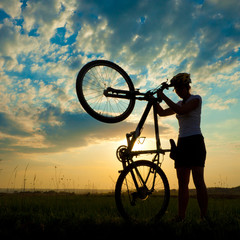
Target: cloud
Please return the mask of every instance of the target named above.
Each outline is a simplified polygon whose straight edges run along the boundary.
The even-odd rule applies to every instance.
[[[22,3],[20,1],[10,0],[1,0],[0,5],[0,9],[4,9],[5,12],[13,18],[16,18],[20,16]]]
[[[49,104],[46,108],[35,117],[35,124],[37,124],[38,128],[34,127],[31,132],[22,130],[23,126],[16,121],[8,119],[10,118],[1,112],[0,117],[0,122],[1,126],[0,131],[5,134],[0,145],[3,151],[7,147],[14,151],[29,153],[36,152],[42,153],[49,152],[62,152],[70,148],[87,146],[87,145],[100,143],[102,141],[120,140],[125,138],[125,134],[136,129],[137,124],[135,123],[125,121],[117,124],[105,124],[97,121],[85,113],[74,113],[65,111],[64,113],[59,108]],[[147,123],[144,127],[144,132],[145,136],[152,137],[153,125]],[[170,126],[161,124],[160,129],[161,133],[164,134],[169,132]]]
[[[47,38],[48,39],[52,36],[56,28],[65,26],[64,25],[66,20],[66,16],[62,10],[61,7],[61,2],[57,0],[47,1],[47,2],[40,0],[41,1],[37,0],[33,1],[28,1],[27,4],[26,8],[23,9],[22,14],[22,15],[24,19],[24,28],[29,32],[34,29],[36,29],[39,34],[43,37]]]
[[[30,135],[31,134],[27,131],[23,129],[25,128],[20,124],[19,124],[12,119],[10,115],[2,112],[0,112],[0,132],[9,134],[10,135],[25,137]]]
[[[211,75],[221,73],[228,67],[233,69],[239,63],[238,59],[238,55],[231,58],[229,58],[234,50],[238,52],[239,46],[239,30],[233,26],[239,25],[237,11],[233,11],[231,15],[231,6],[239,7],[238,1],[232,1],[231,4],[224,4],[214,1],[205,1],[202,5],[192,1],[179,2],[174,0],[168,1],[121,1],[117,3],[113,1],[102,1],[101,4],[96,1],[83,1],[76,3],[76,14],[69,16],[67,27],[73,32],[78,32],[76,46],[79,52],[82,51],[89,54],[99,53],[101,57],[104,57],[121,63],[126,72],[141,73],[144,68],[149,75],[152,82],[161,77],[170,77],[177,72],[182,71],[186,71],[191,72],[200,81],[212,81]],[[229,21],[233,24],[229,26]],[[85,63],[87,59],[81,62]]]
[[[213,95],[208,99],[209,103],[205,105],[211,109],[220,110],[224,110],[229,109],[230,105],[236,104],[239,101],[235,98],[231,98],[231,99],[224,100],[221,98],[215,95]]]
[[[60,1],[56,0],[45,3],[41,1],[30,1],[22,10],[22,19],[24,20],[22,25],[16,25],[12,19],[6,20],[2,30],[4,37],[1,46],[6,55],[16,60],[18,53],[29,53],[27,62],[22,63],[20,59],[11,65],[11,70],[19,64],[18,71],[22,71],[24,65],[33,62],[32,71],[45,68],[49,75],[58,75],[61,71],[69,76],[73,75],[84,63],[96,58],[106,58],[121,63],[122,67],[130,74],[137,75],[144,73],[153,82],[160,78],[170,77],[178,71],[188,71],[199,81],[213,81],[211,76],[223,73],[224,69],[235,68],[239,63],[238,57],[239,47],[239,29],[235,27],[239,25],[237,11],[230,12],[231,6],[239,7],[238,1],[231,1],[231,5],[215,1],[206,1],[202,4],[190,1],[180,3],[174,0],[166,1],[121,1],[117,3],[113,1]],[[51,44],[51,39],[56,38],[60,28],[63,33],[62,41],[56,39],[55,44]],[[33,28],[41,35],[35,37],[26,36]],[[14,54],[10,46],[17,46],[18,51]],[[142,83],[138,81],[138,86],[143,86],[147,83],[144,79]],[[237,54],[229,59],[233,51]],[[24,43],[28,45],[27,50],[23,47]],[[22,28],[26,34],[19,33]],[[66,45],[61,47],[61,41]],[[10,43],[7,39],[11,39]]]

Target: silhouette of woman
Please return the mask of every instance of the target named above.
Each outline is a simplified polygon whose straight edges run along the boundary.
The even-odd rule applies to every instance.
[[[207,213],[208,199],[207,191],[204,179],[204,170],[206,155],[205,145],[200,126],[201,118],[201,112],[202,100],[199,95],[193,95],[189,92],[191,88],[190,83],[191,83],[190,74],[184,73],[179,73],[171,79],[170,86],[174,87],[176,93],[182,100],[176,103],[175,103],[170,99],[160,90],[158,92],[158,97],[165,101],[165,102],[170,108],[164,109],[158,104],[158,114],[161,116],[167,116],[176,114],[179,124],[179,132],[175,160],[175,166],[177,174],[179,188],[178,193],[178,215],[176,220],[180,221],[184,220],[189,198],[189,191],[188,187],[191,170],[193,178],[197,193],[197,198],[201,214],[201,218],[205,218]]]

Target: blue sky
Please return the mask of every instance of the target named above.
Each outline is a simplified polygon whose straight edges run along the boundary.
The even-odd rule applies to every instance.
[[[155,87],[178,72],[190,72],[192,79],[192,92],[200,94],[203,99],[202,128],[206,140],[208,151],[206,170],[207,184],[211,186],[223,185],[228,186],[237,186],[240,182],[239,172],[240,168],[239,158],[240,154],[240,111],[239,91],[240,85],[239,59],[240,55],[240,0],[221,1],[217,0],[165,0],[123,0],[119,1],[107,0],[53,0],[47,1],[35,0],[2,0],[0,4],[0,160],[0,170],[1,187],[22,187],[22,181],[25,168],[28,164],[28,188],[33,185],[32,179],[36,176],[38,187],[56,187],[56,168],[59,179],[69,179],[62,183],[62,187],[83,187],[92,183],[99,188],[110,188],[117,177],[117,170],[121,168],[115,157],[115,150],[125,138],[125,132],[133,130],[144,106],[139,103],[130,117],[122,123],[111,125],[101,123],[88,116],[81,107],[75,94],[75,84],[77,73],[85,63],[95,59],[107,59],[117,63],[131,76],[136,87],[144,90]],[[175,117],[160,119],[160,124],[163,143],[168,148],[168,139],[172,137],[177,138],[177,122]],[[163,167],[170,179],[170,185],[176,188],[176,179],[172,163],[167,157]],[[151,143],[151,117],[144,130]],[[179,100],[171,90],[166,93],[175,101]]]

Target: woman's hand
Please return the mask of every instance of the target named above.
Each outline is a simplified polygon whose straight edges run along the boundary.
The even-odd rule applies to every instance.
[[[163,109],[160,105],[159,103],[157,106],[157,112],[159,116],[167,116],[175,114],[175,113],[171,108]],[[165,94],[162,92],[164,91],[159,89],[157,92],[157,95],[158,99],[165,100],[167,98]]]

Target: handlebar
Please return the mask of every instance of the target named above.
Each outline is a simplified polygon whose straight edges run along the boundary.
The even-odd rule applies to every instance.
[[[171,87],[172,86],[166,83],[168,82],[163,82],[163,84],[162,82],[160,86],[158,86],[154,91],[153,89],[153,94],[156,94],[158,90],[162,90],[162,92],[165,88],[166,89],[168,90],[170,86]]]
[[[149,92],[144,93],[140,93],[139,90],[140,89],[133,91],[129,91],[116,89],[109,87],[108,88],[104,90],[103,94],[107,97],[119,98],[130,99],[134,98],[138,100],[148,100],[151,98],[153,98],[153,95],[157,93],[158,90],[162,90],[167,89],[172,86],[166,83],[168,82],[164,82],[162,83],[161,84],[159,88],[159,85],[156,89],[152,90],[147,91]],[[158,101],[162,101],[160,100],[158,99]]]

